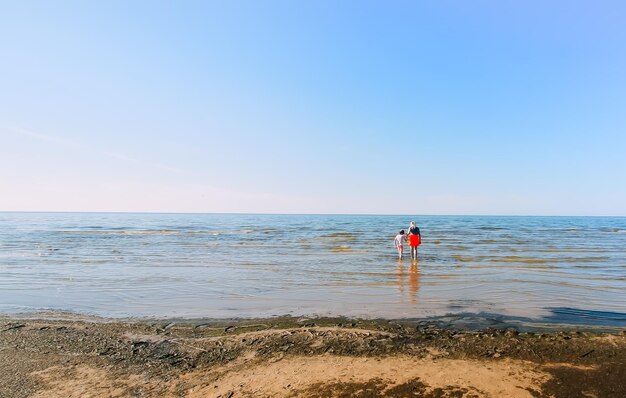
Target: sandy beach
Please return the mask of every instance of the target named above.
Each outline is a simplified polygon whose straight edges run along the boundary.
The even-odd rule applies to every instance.
[[[0,317],[0,397],[361,397],[623,397],[626,393],[626,331],[601,332],[564,330],[544,332],[497,328],[475,330],[443,327],[428,321],[369,321],[340,318],[307,319],[290,317],[232,321],[157,321],[123,322],[81,317],[25,318]]]

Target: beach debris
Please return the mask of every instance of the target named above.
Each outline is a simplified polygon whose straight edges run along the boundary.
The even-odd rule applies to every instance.
[[[587,357],[587,356],[591,354],[596,350],[594,349],[591,350],[579,356],[579,358]]]
[[[17,323],[19,324],[8,324],[6,328],[0,331],[2,332],[6,332],[6,331],[19,329],[25,327],[25,324]]]

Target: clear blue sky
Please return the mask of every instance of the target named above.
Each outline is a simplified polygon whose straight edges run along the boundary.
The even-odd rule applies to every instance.
[[[0,7],[0,210],[450,214],[626,215],[626,5],[620,1],[456,1],[168,1],[2,1]]]

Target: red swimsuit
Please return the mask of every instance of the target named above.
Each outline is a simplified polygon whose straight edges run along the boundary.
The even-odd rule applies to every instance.
[[[421,244],[421,240],[420,235],[412,234],[410,235],[409,236],[409,246],[414,247],[418,246]]]

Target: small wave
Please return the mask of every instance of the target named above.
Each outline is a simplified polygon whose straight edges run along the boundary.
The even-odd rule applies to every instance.
[[[502,257],[496,257],[490,260],[494,262],[517,263],[536,264],[559,263],[585,263],[602,261],[606,261],[610,259],[609,257],[603,257],[599,256],[595,257],[572,257],[550,258],[536,258],[532,257],[510,256],[506,256]]]
[[[491,259],[493,260],[490,260],[494,262],[515,263],[536,264],[544,264],[548,262],[550,262],[549,261],[545,259],[529,258],[517,256],[503,256],[505,257]]]
[[[345,237],[355,237],[355,234],[350,232],[336,232],[334,233],[333,233],[322,235],[322,237],[338,238]]]
[[[469,246],[459,245],[449,245],[445,247],[445,248],[449,250],[453,250],[462,251],[469,250],[470,248]]]
[[[547,233],[571,232],[576,232],[585,231],[585,229],[584,229],[572,227],[570,228],[542,228],[534,230],[534,232]]]
[[[352,242],[356,241],[357,237],[356,234],[349,232],[335,232],[337,233],[333,233],[322,235],[318,239],[333,241],[331,242]]]
[[[463,262],[467,262],[476,261],[478,260],[474,257],[468,256],[455,255],[452,255],[452,259],[453,258],[458,261]]]
[[[333,252],[353,252],[355,251],[348,246],[344,245],[339,245],[341,246],[335,246],[330,249]]]
[[[534,251],[545,253],[564,253],[574,251],[580,251],[580,249],[568,249],[564,248],[562,249],[537,249]]]
[[[146,235],[178,235],[180,231],[168,230],[147,230],[143,231],[122,231],[121,233],[117,233],[117,234],[124,235],[135,235],[139,236]]]
[[[100,230],[96,231],[92,230],[74,231],[70,230],[58,231],[61,233],[72,234],[89,235],[112,236],[122,236],[129,235],[133,236],[135,235],[139,236],[144,235],[176,235],[180,233],[180,231],[163,229],[164,230],[117,230]]]
[[[274,228],[245,228],[234,232],[238,233],[247,234],[260,233],[269,234],[278,231],[278,229]]]
[[[219,236],[227,234],[227,232],[222,231],[202,230],[195,230],[193,231],[188,231],[187,233],[191,235],[204,235],[215,236]]]
[[[607,261],[611,259],[608,257],[601,256],[597,256],[595,257],[576,257],[559,259],[559,261],[564,262],[573,262],[571,263],[580,262],[588,262]]]
[[[399,273],[395,272],[375,272],[361,271],[357,272],[351,271],[328,271],[324,274],[331,275],[334,277],[342,277],[340,276],[349,277],[371,276],[380,277],[397,277]],[[318,274],[321,271],[315,270],[314,273]]]
[[[516,269],[523,270],[529,270],[546,272],[550,272],[554,273],[559,272],[557,266],[546,263],[524,263],[526,264]]]
[[[600,231],[602,232],[614,234],[622,234],[626,233],[626,229],[614,228],[601,228]]]

